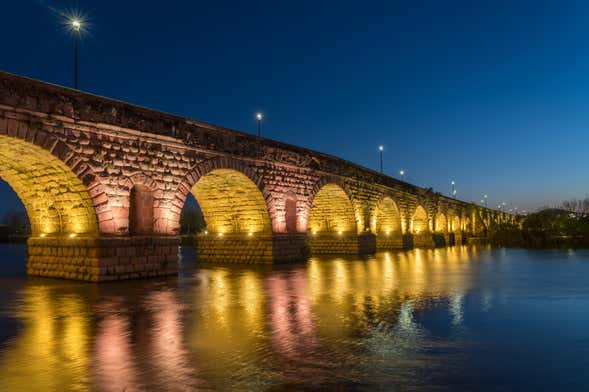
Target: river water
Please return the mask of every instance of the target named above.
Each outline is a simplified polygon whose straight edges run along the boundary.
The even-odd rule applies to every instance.
[[[265,390],[411,390],[588,390],[589,382],[589,250],[539,251],[466,247],[381,253],[368,257],[340,257],[312,258],[307,264],[284,266],[197,265],[193,249],[183,247],[180,277],[104,284],[100,285],[25,276],[25,245],[0,245],[0,391],[89,390],[107,391],[210,390],[258,391]]]

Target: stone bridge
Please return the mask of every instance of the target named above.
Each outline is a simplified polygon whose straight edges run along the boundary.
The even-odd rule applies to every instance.
[[[33,233],[28,241],[27,272],[32,275],[98,281],[177,274],[180,218],[187,195],[192,192],[202,210],[207,228],[195,237],[198,260],[210,262],[270,263],[304,260],[309,254],[336,253],[361,254],[406,247],[431,247],[461,243],[471,236],[483,236],[490,225],[516,219],[509,215],[475,206],[395,179],[333,156],[220,127],[13,75],[0,72],[0,177],[12,187],[25,205]]]

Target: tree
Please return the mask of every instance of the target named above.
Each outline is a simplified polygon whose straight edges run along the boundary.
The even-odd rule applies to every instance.
[[[2,224],[8,226],[9,234],[26,234],[30,233],[30,227],[28,218],[25,212],[17,211],[8,211],[3,214],[2,220]]]
[[[563,202],[561,206],[565,210],[579,215],[583,217],[589,216],[589,196],[584,199],[573,199]]]
[[[193,234],[198,232],[204,229],[205,225],[204,218],[200,210],[196,208],[189,206],[185,206],[182,211],[180,219],[180,230],[181,234]]]

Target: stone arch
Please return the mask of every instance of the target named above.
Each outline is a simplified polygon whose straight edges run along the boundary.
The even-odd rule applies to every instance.
[[[470,234],[471,232],[472,234],[472,223],[471,218],[467,215],[463,220],[463,231]]]
[[[214,232],[222,227],[229,232],[234,232],[239,225],[241,232],[270,232],[279,225],[276,219],[272,194],[267,190],[264,181],[252,168],[240,161],[227,157],[219,157],[204,161],[192,167],[179,184],[173,204],[167,218],[167,231],[172,233],[178,231],[181,211],[189,192],[193,193],[202,210],[208,230]],[[216,187],[222,190],[225,200],[222,204],[233,213],[232,224],[217,221],[223,214],[212,202],[214,195],[208,195],[204,189],[204,185]],[[218,222],[215,227],[209,227],[211,219]],[[205,182],[200,185],[196,194],[194,189],[204,178]],[[249,207],[253,215],[248,217],[246,213]],[[244,186],[246,192],[241,191],[239,186]],[[243,219],[252,221],[249,225]],[[209,208],[209,212],[205,212],[205,208]],[[240,208],[245,208],[241,211],[236,210]],[[237,224],[236,219],[242,222]],[[229,200],[233,203],[230,207]]]
[[[30,222],[33,236],[60,235],[95,235],[99,232],[111,233],[116,230],[107,195],[100,181],[88,164],[81,160],[77,154],[65,144],[41,129],[40,125],[33,126],[24,122],[13,120],[0,121],[0,175],[15,191],[25,206]]]
[[[399,208],[397,204],[391,196],[384,196],[377,204],[374,211],[373,210],[372,228],[375,234],[383,234],[388,235],[394,233],[400,233],[402,228],[401,223],[401,216]]]
[[[445,233],[449,232],[448,231],[448,221],[447,216],[443,212],[439,212],[436,216],[436,222],[435,231]]]
[[[310,200],[311,203],[308,222],[308,229],[312,234],[319,233],[357,233],[357,227],[354,207],[351,199],[343,188],[342,183],[328,182],[324,184],[318,183],[314,189],[313,196]]]
[[[411,223],[411,232],[414,234],[418,234],[429,231],[429,224],[428,215],[426,209],[421,205],[417,205],[417,206],[412,216]]]
[[[451,232],[456,233],[462,232],[461,231],[460,217],[458,215],[454,215],[451,217],[450,224],[450,228]]]
[[[215,169],[200,178],[192,188],[192,192],[203,213],[207,230],[213,234],[260,233],[271,233],[272,227],[265,201],[261,192],[253,182],[244,174],[233,169]]]

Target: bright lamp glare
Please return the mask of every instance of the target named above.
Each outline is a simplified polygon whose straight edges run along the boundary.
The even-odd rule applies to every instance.
[[[77,19],[72,19],[71,22],[72,28],[77,31],[79,31],[81,28],[81,21]]]

